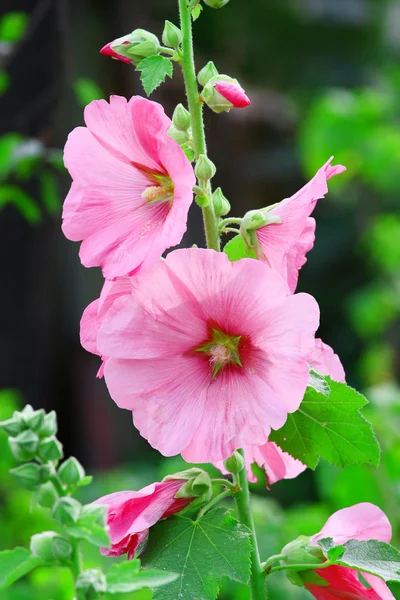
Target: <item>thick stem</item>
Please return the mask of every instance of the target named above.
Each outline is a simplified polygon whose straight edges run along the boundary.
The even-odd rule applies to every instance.
[[[237,482],[242,489],[234,495],[237,507],[240,522],[250,530],[251,534],[252,551],[251,556],[252,563],[250,580],[251,600],[266,600],[266,594],[265,579],[260,560],[256,535],[253,518],[250,505],[250,497],[246,469],[244,467],[237,477]],[[244,456],[243,449],[238,451]]]
[[[191,119],[193,146],[196,159],[202,154],[206,155],[207,150],[204,131],[204,127],[202,111],[202,103],[199,98],[194,61],[192,29],[191,15],[187,0],[179,0],[179,6],[181,29],[183,37],[182,46],[182,54],[180,62],[182,68]],[[207,247],[219,251],[220,249],[220,241],[217,221],[211,201],[209,206],[202,208]],[[204,190],[205,194],[211,199],[211,184],[208,182]]]

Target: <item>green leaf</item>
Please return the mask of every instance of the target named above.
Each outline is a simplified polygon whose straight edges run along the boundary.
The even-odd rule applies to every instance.
[[[0,208],[8,204],[13,204],[21,213],[28,223],[32,224],[36,224],[40,222],[41,218],[40,210],[33,197],[32,197],[21,189],[12,185],[0,185]]]
[[[3,42],[15,43],[21,39],[25,32],[28,22],[28,15],[23,12],[9,12],[2,17],[0,21],[0,41]]]
[[[309,379],[308,386],[314,389],[318,392],[326,396],[330,396],[330,388],[325,377],[313,369],[310,369]]]
[[[197,20],[201,13],[203,9],[203,7],[199,2],[193,9],[191,15],[192,13],[192,17],[193,21]]]
[[[166,570],[179,573],[179,578],[161,591],[156,590],[153,598],[165,600],[214,600],[218,594],[221,580],[224,576],[242,583],[247,583],[250,573],[250,556],[251,546],[248,530],[234,519],[231,512],[220,507],[209,512],[199,520],[194,521],[182,516],[173,517],[160,522],[151,529],[148,544],[142,557],[142,563],[145,568]]]
[[[114,565],[110,569],[107,574],[107,591],[112,594],[117,593],[129,593],[144,588],[153,588],[165,585],[174,581],[180,576],[176,573],[171,573],[166,571],[156,570],[140,570],[140,560],[131,560],[126,562]]]
[[[91,544],[98,547],[107,547],[110,545],[110,541],[109,536],[107,532],[104,527],[96,523],[81,523],[78,519],[78,523],[67,528],[66,530],[69,535],[77,539],[83,539],[87,541]]]
[[[367,463],[378,466],[380,457],[380,449],[370,424],[364,418],[359,411],[367,402],[366,398],[346,384],[337,382],[325,377],[331,389],[330,395],[326,396],[312,388],[308,387],[299,409],[294,413],[289,415],[285,424],[280,430],[271,432],[270,439],[279,445],[282,449],[314,470],[320,457],[335,465],[343,467],[350,464],[358,464]]]
[[[101,89],[95,82],[90,79],[86,78],[79,78],[73,83],[73,88],[77,99],[79,103],[83,106],[85,106],[94,100],[97,100],[103,98],[103,93]]]
[[[8,550],[0,552],[0,590],[7,588],[9,586],[35,568],[41,565],[42,561],[40,558],[32,556],[31,552],[24,548],[16,548],[13,550]]]
[[[223,250],[227,255],[230,261],[234,262],[243,258],[250,258],[257,259],[256,255],[251,249],[247,249],[241,236],[237,235],[228,242],[225,246]]]
[[[331,562],[335,562],[341,557],[342,557],[345,551],[345,546],[341,545],[336,546],[332,538],[324,538],[320,540],[319,539],[318,543],[322,549],[325,557]]]
[[[140,62],[135,69],[142,72],[140,78],[147,96],[149,96],[159,85],[165,81],[166,76],[172,77],[173,67],[171,60],[161,56],[157,55],[147,57]]]
[[[53,173],[49,171],[42,171],[40,178],[41,198],[46,209],[49,214],[59,214],[61,205],[60,202],[60,196],[58,188],[56,179]]]

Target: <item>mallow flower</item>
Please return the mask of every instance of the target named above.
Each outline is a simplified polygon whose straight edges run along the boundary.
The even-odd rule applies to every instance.
[[[195,180],[192,167],[179,145],[166,134],[172,123],[160,105],[140,97],[132,97],[129,101],[119,96],[111,96],[109,103],[104,100],[92,101],[85,110],[86,127],[77,127],[71,133],[65,146],[64,157],[65,164],[73,180],[70,190],[64,204],[62,229],[67,238],[74,241],[81,241],[80,256],[82,264],[87,267],[101,266],[105,277],[111,279],[131,273],[140,267],[146,268],[156,261],[166,249],[179,243],[186,229],[188,210],[193,198],[192,190]]]
[[[267,441],[271,428],[280,429],[289,414],[299,407],[309,379],[309,354],[315,346],[314,333],[319,323],[319,310],[316,301],[308,294],[288,295],[286,283],[274,270],[264,263],[248,258],[231,264],[225,254],[203,249],[175,250],[147,271],[140,271],[128,281],[116,281],[100,299],[86,310],[81,323],[82,342],[87,349],[103,357],[105,379],[113,400],[121,407],[132,411],[134,424],[150,444],[165,455],[181,454],[188,462],[206,462],[224,460],[240,447],[263,446]]]

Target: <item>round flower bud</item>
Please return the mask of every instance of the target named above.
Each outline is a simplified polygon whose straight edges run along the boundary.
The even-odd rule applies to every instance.
[[[59,499],[53,508],[52,515],[58,522],[65,526],[71,526],[76,523],[80,515],[81,505],[76,499],[66,496]]]
[[[31,463],[26,463],[10,470],[10,472],[15,478],[22,487],[29,490],[33,490],[40,484],[41,480],[41,470],[40,466],[36,463],[30,462]]]
[[[178,104],[175,109],[172,117],[172,121],[175,128],[181,131],[187,131],[191,124],[191,119],[190,114],[186,108],[182,104]]]
[[[55,411],[51,411],[49,414],[45,414],[41,428],[39,429],[39,433],[40,437],[50,437],[56,435],[58,427],[57,426],[57,417]]]
[[[213,62],[209,61],[199,72],[197,78],[200,85],[204,87],[208,82],[210,79],[218,75],[218,72]]]
[[[58,474],[63,484],[67,486],[73,486],[78,484],[85,476],[85,470],[79,462],[75,457],[70,457],[58,468]]]
[[[181,30],[175,25],[171,21],[166,20],[162,36],[162,42],[167,46],[173,48],[177,48],[181,43],[183,38]]]
[[[9,437],[9,444],[11,451],[13,455],[19,462],[23,462],[28,461],[34,458],[36,454],[38,446],[39,440],[38,436],[33,431],[29,430],[23,431],[15,437]]]
[[[198,179],[205,181],[209,180],[214,176],[216,172],[216,168],[213,162],[204,154],[200,154],[195,166],[195,174]]]
[[[213,193],[213,202],[215,215],[218,217],[226,215],[231,210],[231,206],[229,202],[223,193],[219,186]]]
[[[181,131],[177,129],[173,124],[168,130],[168,136],[175,140],[178,144],[183,144],[189,140],[189,136],[188,135],[185,131]]]
[[[230,1],[228,0],[203,0],[205,4],[212,8],[218,9],[223,7]]]
[[[24,428],[24,425],[20,419],[14,417],[0,422],[0,430],[1,430],[5,431],[8,435],[15,436],[19,434]]]
[[[45,462],[56,461],[62,459],[63,453],[62,444],[53,436],[44,439],[39,443],[38,455],[41,460]]]
[[[237,80],[225,75],[217,75],[209,80],[202,91],[201,96],[205,103],[216,113],[227,112],[232,108],[243,108],[249,105],[250,101],[243,89],[240,85]]]
[[[22,413],[22,418],[26,425],[26,427],[36,431],[39,430],[43,423],[45,415],[44,409],[36,410],[38,411],[29,410],[25,412],[26,406]],[[28,405],[30,409],[32,408]]]
[[[105,574],[99,569],[89,569],[81,572],[76,581],[75,586],[76,596],[77,600],[93,600],[107,591],[107,584]]]
[[[231,457],[227,458],[224,462],[224,465],[227,471],[233,474],[237,474],[241,472],[245,466],[245,461],[243,456],[236,450]]]
[[[59,498],[58,494],[54,485],[51,481],[47,481],[47,482],[41,485],[37,496],[37,500],[39,505],[46,508],[53,508],[53,507]]]
[[[120,60],[123,62],[137,64],[144,58],[158,54],[161,48],[158,38],[154,34],[142,29],[136,29],[129,35],[118,38],[104,46],[99,52],[103,54]]]
[[[72,554],[72,546],[69,541],[61,536],[57,533],[52,531],[47,531],[32,536],[30,544],[30,549],[33,555],[36,556],[49,563],[68,560]]]

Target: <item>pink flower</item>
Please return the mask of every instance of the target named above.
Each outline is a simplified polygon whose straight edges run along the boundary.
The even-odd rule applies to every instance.
[[[80,249],[80,259],[85,266],[101,266],[105,277],[109,279],[132,272],[139,267],[147,267],[156,261],[167,248],[179,243],[186,229],[187,213],[193,197],[192,190],[195,180],[192,167],[179,145],[166,135],[171,123],[160,105],[140,97],[134,97],[128,102],[120,96],[112,96],[109,104],[104,100],[91,102],[85,109],[85,120],[87,127],[78,127],[72,131],[65,146],[64,159],[73,181],[63,209],[63,231],[67,238],[76,241],[83,240]]]
[[[113,51],[112,45],[115,44],[115,41],[107,44],[103,47],[101,48],[100,53],[106,56],[110,56],[111,57],[119,60],[125,63],[129,64],[131,63],[131,59],[118,53],[114,50]],[[120,44],[129,46],[131,42],[127,41],[121,41]]]
[[[217,92],[232,104],[232,107],[238,108],[242,108],[246,107],[251,104],[250,100],[243,90],[239,84],[231,82],[225,81],[217,81],[214,85]]]
[[[322,375],[329,375],[334,381],[345,382],[345,372],[338,356],[329,345],[325,344],[321,339],[315,339],[315,345],[309,355],[309,361],[311,366]]]
[[[131,292],[116,299],[100,321],[92,320],[94,330],[92,347],[105,358],[105,378],[111,394],[118,406],[132,411],[134,423],[145,438],[165,455],[181,454],[190,462],[224,461],[237,447],[261,446],[266,443],[271,428],[278,429],[284,424],[288,413],[295,411],[300,404],[308,381],[308,355],[314,345],[314,332],[318,326],[319,312],[316,301],[307,294],[287,295],[286,284],[276,272],[261,262],[247,258],[231,264],[225,254],[203,249],[175,250],[148,272],[139,272],[131,281]]]
[[[304,187],[293,196],[282,201],[265,213],[275,215],[281,219],[281,223],[269,223],[256,229],[256,235],[259,246],[257,250],[258,257],[267,262],[287,280],[290,292],[293,293],[297,284],[299,270],[306,261],[306,254],[313,247],[315,234],[315,220],[310,216],[316,206],[317,200],[323,197],[328,192],[327,180],[345,170],[341,165],[331,166],[332,156],[328,161]]]
[[[391,526],[385,514],[375,505],[368,503],[361,503],[338,511],[330,517],[320,532],[312,538],[311,544],[316,545],[318,540],[329,537],[333,539],[336,544],[343,544],[352,539],[359,540],[367,540],[374,539],[389,543],[392,535]],[[368,589],[358,579],[357,572],[346,567],[332,566],[324,569],[316,569],[315,572],[330,584],[326,586],[319,586],[315,584],[304,584],[317,600],[331,600],[339,598],[350,600],[360,600],[366,598],[370,600],[395,600],[385,582],[376,576],[365,573],[361,574],[372,588]]]
[[[186,480],[169,480],[154,483],[138,491],[123,491],[110,494],[97,499],[94,504],[108,505],[108,516],[107,521],[111,543],[110,548],[101,548],[101,552],[106,556],[119,556],[126,553],[129,560],[133,557],[139,545],[144,541],[148,534],[149,528],[160,520],[179,512],[191,502],[194,498],[174,498]]]

